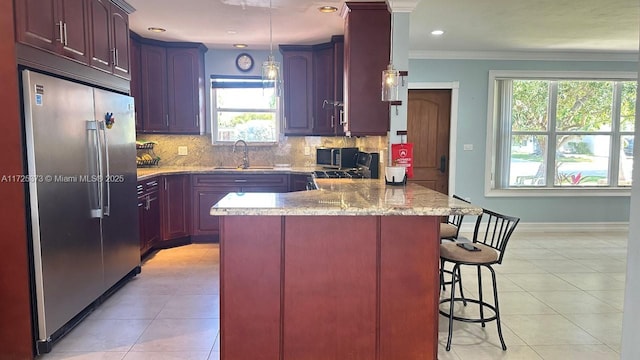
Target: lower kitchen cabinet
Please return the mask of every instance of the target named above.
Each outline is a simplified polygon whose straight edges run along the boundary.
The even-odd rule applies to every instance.
[[[137,183],[138,205],[139,226],[140,240],[140,246],[141,254],[145,253],[152,248],[155,244],[161,240],[161,214],[159,188],[159,178],[156,177],[141,181]]]
[[[190,235],[190,206],[191,200],[189,175],[168,175],[163,177],[162,181],[163,187],[161,194],[162,214],[162,240],[164,241],[187,237]]]
[[[228,174],[192,175],[192,194],[193,208],[192,220],[192,235],[196,236],[217,237],[219,233],[219,217],[209,215],[210,208],[227,194],[231,192],[273,192],[284,193],[289,191],[289,174]]]

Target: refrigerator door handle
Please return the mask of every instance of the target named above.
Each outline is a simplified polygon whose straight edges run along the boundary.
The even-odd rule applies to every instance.
[[[100,143],[98,131],[99,131],[99,123],[95,120],[88,120],[87,123],[87,130],[94,131],[94,146],[96,162],[96,174],[98,178],[97,180],[91,176],[88,180],[89,184],[96,184],[97,202],[96,207],[91,209],[90,212],[92,218],[103,218],[103,200],[102,173],[102,157],[100,147]]]
[[[106,177],[100,177],[104,187],[106,185],[106,202],[103,208],[103,216],[110,216],[111,193],[110,188],[110,171],[109,150],[108,139],[107,139],[105,122],[100,121],[100,130],[102,130],[102,134],[103,138],[105,153],[106,173]]]

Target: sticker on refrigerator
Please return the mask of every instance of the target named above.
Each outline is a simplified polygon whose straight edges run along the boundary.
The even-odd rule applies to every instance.
[[[43,98],[44,90],[44,86],[39,84],[36,84],[35,87],[35,105],[40,106],[44,105],[43,104]]]

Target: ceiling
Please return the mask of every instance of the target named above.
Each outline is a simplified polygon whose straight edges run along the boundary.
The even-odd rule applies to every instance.
[[[639,43],[640,2],[636,0],[527,0],[418,0],[418,4],[410,16],[410,53],[446,52],[540,52],[638,53]],[[269,0],[127,0],[136,10],[130,17],[130,28],[143,37],[169,41],[184,41],[201,42],[211,49],[231,49],[233,43],[245,43],[253,50],[267,49],[270,43],[269,22]],[[327,0],[272,0],[273,44],[311,44],[328,41],[331,35],[343,34],[343,18],[337,13],[319,13],[318,8],[326,4],[341,9],[345,1]],[[147,27],[162,27],[168,31],[160,34],[148,32]],[[444,36],[435,37],[429,33],[435,29],[445,30]]]

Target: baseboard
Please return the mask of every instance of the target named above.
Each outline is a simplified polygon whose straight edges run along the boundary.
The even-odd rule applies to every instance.
[[[629,222],[574,222],[570,223],[560,222],[540,222],[536,223],[532,222],[528,223],[524,222],[520,222],[517,227],[517,232],[628,232]],[[472,233],[474,230],[474,223],[470,222],[464,222],[461,227],[461,232],[466,233]]]

